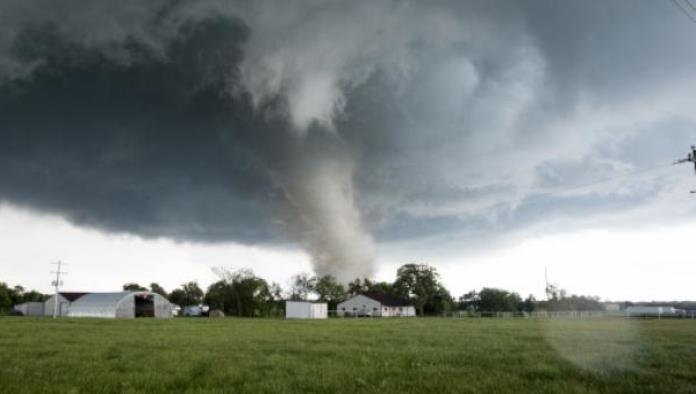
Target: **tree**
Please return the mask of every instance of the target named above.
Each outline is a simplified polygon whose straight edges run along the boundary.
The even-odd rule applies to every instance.
[[[402,297],[412,300],[421,315],[425,314],[425,308],[428,304],[432,305],[436,300],[436,296],[443,298],[443,291],[444,287],[439,283],[439,276],[435,268],[431,266],[423,264],[407,264],[400,267],[397,271],[397,277],[393,287],[396,294]]]
[[[187,306],[200,304],[202,302],[204,293],[203,293],[196,281],[193,281],[182,284],[180,288],[175,289],[170,293],[168,297],[169,301],[175,304],[183,307]]]
[[[384,281],[376,282],[365,280],[368,293],[369,292],[374,293],[385,294],[396,295],[395,293],[393,284]]]
[[[4,282],[0,282],[0,313],[6,313],[12,310],[13,306],[19,304],[27,302],[44,302],[48,297],[41,293],[34,290],[26,291],[23,287],[18,285],[11,288]]]
[[[148,289],[139,285],[138,283],[130,282],[132,283],[127,283],[123,285],[123,290],[126,291],[147,291]]]
[[[542,301],[537,303],[540,308],[549,310],[562,311],[580,311],[599,310],[603,310],[604,308],[598,297],[574,295],[567,296],[565,291],[561,290],[559,295],[555,298],[550,299],[546,301]]]
[[[333,276],[329,275],[326,275],[321,277],[315,278],[311,281],[313,284],[312,291],[319,295],[319,301],[327,302],[329,310],[335,310],[337,304],[345,299],[345,290],[342,284],[337,282]]]
[[[170,293],[168,297],[169,301],[173,303],[174,304],[181,306],[187,306],[186,301],[186,295],[184,291],[185,290],[178,288],[180,289],[175,289]]]
[[[193,281],[182,284],[182,289],[184,293],[184,299],[185,305],[193,305],[200,304],[203,298],[204,293],[199,286],[197,282]]]
[[[0,313],[10,311],[14,305],[13,300],[12,290],[5,282],[0,282]]]
[[[224,310],[227,314],[247,317],[262,316],[269,316],[273,313],[278,311],[279,307],[278,303],[282,289],[276,284],[270,285],[263,279],[256,276],[250,269],[241,269],[233,272],[223,268],[217,268],[213,271],[220,277],[219,281],[212,284],[208,289],[206,300],[211,307]]]
[[[476,307],[477,310],[486,312],[521,311],[522,302],[521,297],[516,293],[494,288],[483,288],[478,294],[478,304]]]
[[[532,312],[535,310],[536,306],[536,301],[533,295],[530,294],[527,298],[523,301],[521,309],[526,312]]]
[[[157,283],[155,282],[154,282],[150,284],[150,291],[157,294],[161,295],[166,298],[168,297],[166,290]]]
[[[364,293],[368,291],[368,287],[369,279],[363,279],[362,283],[360,278],[357,278],[352,281],[348,283],[348,289],[347,291],[350,296],[353,296]]]
[[[292,300],[307,300],[309,295],[309,294],[313,292],[315,286],[316,278],[306,273],[301,273],[294,276],[291,281],[291,293],[289,298]]]

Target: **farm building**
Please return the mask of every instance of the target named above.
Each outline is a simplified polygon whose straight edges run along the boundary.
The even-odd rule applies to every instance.
[[[643,317],[675,317],[680,316],[685,313],[681,310],[673,308],[675,307],[657,306],[629,306],[626,310],[626,316]]]
[[[59,292],[57,298],[57,316],[67,316],[70,305],[79,298],[87,294],[89,294],[85,292]],[[52,316],[54,312],[56,296],[54,293],[48,300],[44,302],[44,315],[48,316]]]
[[[157,293],[143,291],[141,292],[90,293],[82,296],[69,305],[67,316],[73,317],[129,318],[145,317],[166,318],[171,318],[174,305]]]
[[[321,303],[305,301],[286,301],[285,310],[287,319],[327,319],[328,308],[326,303]]]
[[[360,316],[383,317],[411,317],[416,316],[415,307],[405,300],[387,294],[371,293],[367,293],[356,296],[337,305],[337,316]]]
[[[44,302],[27,302],[21,304],[15,305],[13,309],[17,312],[21,313],[24,316],[44,316]]]

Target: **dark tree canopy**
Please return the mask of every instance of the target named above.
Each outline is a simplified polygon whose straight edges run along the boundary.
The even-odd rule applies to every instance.
[[[145,291],[149,290],[147,288],[142,286],[137,283],[127,283],[123,285],[123,290],[126,291]]]

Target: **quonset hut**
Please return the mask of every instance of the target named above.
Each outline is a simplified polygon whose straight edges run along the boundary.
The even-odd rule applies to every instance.
[[[56,307],[57,316],[67,316],[70,306],[74,302],[81,297],[89,293],[85,292],[59,292],[57,296],[57,303],[56,300],[56,295],[51,295],[49,299],[44,302],[44,314],[47,316],[52,316]]]
[[[171,318],[174,305],[165,298],[158,294],[146,291],[132,292],[127,291],[115,293],[89,293],[79,298],[72,303],[68,312],[68,317],[93,317],[116,318],[153,317],[166,319]]]
[[[67,316],[72,317],[120,318],[136,318],[141,317],[172,318],[173,305],[165,298],[158,294],[150,292],[115,292],[113,293],[89,293],[80,297],[70,304],[68,309]]]

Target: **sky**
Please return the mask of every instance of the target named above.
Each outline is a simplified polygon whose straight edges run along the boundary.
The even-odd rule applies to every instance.
[[[66,290],[113,291],[126,282],[159,283],[170,289],[192,279],[205,286],[216,280],[212,267],[250,268],[258,275],[286,286],[293,273],[330,274],[345,282],[360,276],[392,281],[399,265],[415,262],[434,265],[454,297],[488,285],[543,298],[545,267],[552,281],[573,294],[587,294],[613,300],[671,300],[696,298],[688,283],[696,274],[690,242],[696,232],[693,164],[672,165],[696,142],[695,23],[686,0],[589,2],[583,1],[271,1],[141,1],[0,0],[0,281],[49,292],[51,261],[67,262]]]

